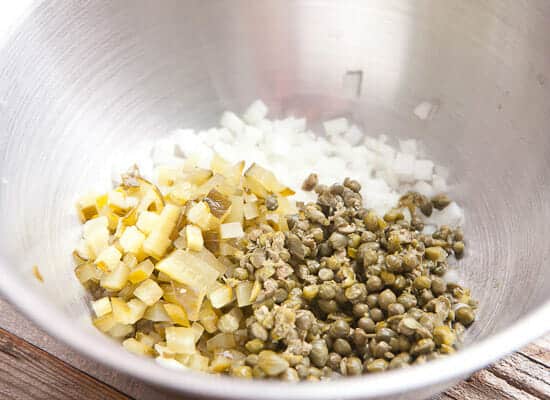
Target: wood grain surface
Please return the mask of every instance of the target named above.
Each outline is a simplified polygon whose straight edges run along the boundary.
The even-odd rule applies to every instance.
[[[0,399],[28,400],[33,399],[103,399],[108,400],[132,399],[164,400],[177,398],[172,394],[165,393],[160,390],[116,372],[81,356],[49,336],[25,318],[6,302],[0,299]],[[550,400],[550,336],[537,341],[516,353],[484,370],[478,372],[444,393],[435,396],[432,400]]]

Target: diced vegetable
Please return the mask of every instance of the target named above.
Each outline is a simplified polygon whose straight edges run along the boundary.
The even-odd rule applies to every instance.
[[[141,342],[140,342],[133,338],[128,338],[122,342],[123,347],[127,350],[137,355],[146,356],[153,356],[153,348]]]
[[[163,295],[163,291],[160,287],[153,279],[147,279],[141,283],[133,292],[136,297],[142,301],[147,305],[150,306],[157,302]]]
[[[186,204],[188,201],[196,199],[197,195],[197,186],[192,184],[189,182],[182,182],[174,185],[170,191],[168,197],[169,195],[170,200],[177,204],[182,206]]]
[[[185,228],[185,235],[188,249],[194,251],[199,251],[203,249],[204,242],[203,239],[202,232],[200,228],[194,225],[187,225]]]
[[[144,319],[156,322],[167,322],[171,321],[171,320],[164,307],[164,303],[158,302],[153,305],[147,308],[145,312],[143,317]]]
[[[187,313],[184,308],[177,304],[165,303],[163,306],[167,314],[170,318],[170,320],[176,324],[186,327],[189,327],[190,325]]]
[[[106,289],[116,291],[121,290],[124,286],[128,280],[128,277],[130,273],[129,268],[121,262],[112,271],[105,273],[102,277],[100,281],[100,286]]]
[[[218,309],[223,307],[230,303],[234,300],[233,289],[228,285],[222,285],[222,286],[210,292],[208,296],[213,307]]]
[[[205,297],[205,290],[195,290],[188,286],[181,284],[172,283],[173,290],[173,294],[177,303],[181,305],[186,311],[190,321],[197,321],[199,318],[199,314],[203,301]]]
[[[195,342],[198,342],[202,335],[204,331],[204,327],[199,323],[197,322],[193,322],[192,326],[191,324],[191,329],[193,329],[195,336]]]
[[[171,243],[170,237],[177,223],[180,216],[180,208],[169,204],[165,206],[160,215],[156,225],[149,235],[145,240],[143,244],[143,248],[146,253],[157,259],[162,258]]]
[[[208,333],[214,333],[217,329],[218,314],[216,312],[213,308],[208,300],[203,302],[203,303],[199,313],[199,320],[201,324]]]
[[[167,348],[177,353],[186,354],[193,354],[195,351],[195,334],[194,330],[190,328],[178,327],[168,327],[165,331],[166,336]]]
[[[107,296],[92,302],[92,308],[97,317],[101,317],[112,312],[112,308],[111,305],[110,300]]]
[[[276,178],[274,174],[266,169],[255,163],[245,172],[244,176],[247,178],[247,182],[252,181],[259,184],[267,191],[273,193],[279,193],[284,196],[294,195],[294,191],[279,182]],[[254,194],[259,194],[257,193],[253,190]]]
[[[197,225],[204,231],[212,229],[219,224],[219,220],[212,215],[210,211],[209,206],[204,202],[200,202],[193,205],[187,212],[187,218],[190,223]]]
[[[109,271],[114,269],[119,263],[123,254],[114,246],[109,246],[103,250],[99,255],[95,261],[96,265],[101,269],[105,271]]]
[[[107,204],[112,211],[117,214],[122,215],[129,209],[126,199],[125,193],[119,190],[114,190],[108,193]]]
[[[145,312],[147,308],[146,304],[140,300],[136,299],[132,299],[126,303],[125,301],[120,298],[116,297],[111,298],[112,311],[115,321],[122,324],[133,324],[143,317]]]
[[[143,281],[150,276],[154,269],[154,265],[148,258],[137,265],[135,268],[130,271],[128,278],[131,283],[135,284]]]
[[[107,332],[113,328],[117,323],[114,318],[112,313],[109,313],[97,318],[92,321],[93,325],[99,330],[106,333]]]
[[[189,251],[176,250],[156,264],[156,269],[165,273],[177,282],[185,284],[195,290],[206,290],[215,282],[219,275],[218,271],[200,258],[195,256]]]
[[[223,218],[230,210],[232,204],[231,200],[225,195],[221,193],[215,189],[211,189],[208,193],[204,199],[208,206],[212,215],[219,219],[223,220]]]
[[[89,283],[87,282],[92,281],[98,282],[101,278],[102,272],[95,264],[91,263],[86,263],[80,265],[75,268],[75,274],[82,285]]]
[[[149,234],[157,224],[159,219],[159,215],[153,212],[147,211],[142,211],[139,216],[136,223],[137,228],[142,232],[146,234]]]
[[[212,352],[212,353],[216,351],[235,348],[236,344],[235,339],[233,334],[229,333],[220,333],[207,341],[207,351]]]
[[[222,239],[238,238],[243,236],[244,234],[243,227],[242,229],[242,224],[238,222],[232,222],[228,223],[222,224],[220,226],[220,235]]]
[[[97,194],[93,193],[85,195],[78,200],[77,205],[77,210],[80,218],[83,223],[95,217],[98,213],[98,209],[96,206],[96,202]]]
[[[124,232],[118,241],[125,252],[129,252],[137,255],[141,254],[145,238],[145,235],[141,232],[134,226],[128,226],[124,231]]]
[[[252,281],[241,281],[235,289],[236,299],[237,297],[237,303],[239,307],[244,307],[248,305],[252,304],[251,297],[253,285]]]
[[[250,220],[255,218],[259,216],[259,213],[256,202],[252,202],[250,203],[246,203],[243,208],[244,216],[246,220]]]
[[[243,223],[243,207],[244,205],[242,196],[238,196],[232,195],[234,196],[230,196],[231,204],[229,213],[223,222],[229,223],[230,222],[234,222]]]

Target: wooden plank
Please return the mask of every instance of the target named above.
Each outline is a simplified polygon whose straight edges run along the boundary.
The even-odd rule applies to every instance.
[[[0,328],[0,398],[17,400],[44,399],[57,399],[126,400],[130,398],[117,390],[97,380],[55,357],[5,330]]]
[[[519,351],[519,353],[527,357],[531,360],[540,364],[546,367],[546,368],[550,368],[550,335],[539,339]]]
[[[534,362],[527,357],[519,353],[510,356],[504,360],[488,368],[491,373],[519,389],[541,399],[550,399],[550,369],[536,362]]]
[[[148,400],[174,400],[174,395],[163,391],[144,382],[130,377],[114,369],[112,369],[89,358],[83,356],[60,341],[50,336],[20,313],[18,310],[0,297],[0,327],[8,331],[73,366],[79,370],[117,389],[133,398]]]
[[[455,399],[460,400],[487,400],[491,399],[508,400],[539,400],[541,399],[512,385],[505,380],[496,376],[487,370],[483,370],[474,374],[472,377],[448,390],[446,394]]]

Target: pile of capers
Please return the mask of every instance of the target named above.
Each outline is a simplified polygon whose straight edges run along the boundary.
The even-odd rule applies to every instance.
[[[448,206],[451,201],[447,195],[438,195],[430,199],[416,192],[406,193],[394,209],[381,216],[363,207],[359,182],[346,178],[343,183],[330,186],[318,184],[316,176],[310,175],[304,184],[303,189],[315,190],[318,199],[315,203],[299,204],[299,214],[288,217],[289,231],[282,234],[265,225],[249,232],[241,244],[244,250],[233,272],[233,279],[260,279],[263,284],[260,300],[253,304],[246,320],[246,329],[240,335],[245,362],[234,375],[241,376],[244,367],[248,376],[278,378],[290,381],[326,379],[337,376],[377,372],[419,364],[455,352],[467,327],[475,321],[476,301],[470,297],[470,290],[444,280],[450,257],[461,258],[464,253],[464,235],[459,227],[440,226],[433,234],[423,234],[423,217]]]

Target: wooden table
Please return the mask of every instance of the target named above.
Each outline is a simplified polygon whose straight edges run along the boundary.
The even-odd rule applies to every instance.
[[[43,332],[6,302],[0,299],[0,399],[26,400],[31,399],[84,399],[91,400],[132,399],[163,400],[174,399],[174,397],[83,357]],[[550,400],[550,336],[537,341],[507,358],[477,373],[446,392],[438,395],[433,400],[482,400],[511,399],[532,400],[539,399]]]

